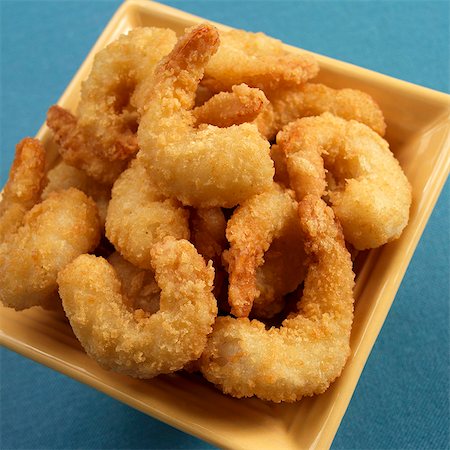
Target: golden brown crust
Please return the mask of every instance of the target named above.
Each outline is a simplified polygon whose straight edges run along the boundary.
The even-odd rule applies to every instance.
[[[200,25],[181,37],[174,49],[167,57],[162,60],[155,71],[155,77],[149,80],[150,92],[143,97],[150,99],[142,108],[143,114],[138,131],[140,150],[138,156],[162,192],[169,197],[175,197],[186,205],[205,208],[218,206],[223,207],[232,207],[249,197],[268,188],[272,182],[273,172],[273,164],[269,156],[269,144],[259,133],[255,125],[246,123],[225,128],[203,125],[198,128],[194,127],[195,118],[192,113],[198,84],[207,61],[216,50],[218,42],[218,31],[210,25]]]
[[[298,201],[311,192],[319,196],[328,195],[332,206],[343,227],[346,240],[359,250],[377,247],[398,238],[409,220],[409,209],[412,201],[410,185],[398,162],[390,150],[387,142],[366,125],[353,120],[347,121],[325,112],[320,116],[300,119],[290,124],[277,135],[277,145],[286,155],[286,164],[291,185],[295,191]]]
[[[205,71],[205,78],[202,83],[215,92],[228,90],[234,85],[245,83],[250,86],[259,88],[265,91],[284,86],[298,86],[317,75],[319,67],[314,57],[305,52],[297,53],[287,51],[280,41],[260,33],[253,33],[240,30],[232,30],[220,32],[221,44],[218,51],[211,59]]]
[[[17,144],[16,149],[15,157],[9,173],[9,177],[2,194],[2,198],[0,202],[0,243],[4,241],[10,234],[14,233],[21,224],[23,218],[26,212],[34,206],[39,200],[44,185],[46,180],[45,173],[45,150],[39,140],[31,138],[25,138]]]
[[[127,166],[127,161],[120,160],[114,161],[110,161],[98,155],[95,148],[95,141],[87,140],[78,125],[78,119],[71,113],[58,105],[54,105],[48,109],[47,118],[47,125],[52,130],[55,140],[58,145],[58,150],[63,160],[68,164],[78,168],[84,171],[98,182],[111,186],[118,176]]]
[[[288,264],[301,268],[304,257],[303,248],[296,212],[297,204],[293,197],[293,193],[274,184],[272,189],[266,192],[250,198],[237,208],[228,222],[226,235],[231,247],[224,257],[228,265],[229,279],[229,303],[231,307],[231,313],[238,317],[248,317],[255,298],[261,297],[262,292],[258,289],[257,276],[257,269],[263,265],[265,255],[274,240],[288,236],[297,235],[300,239],[294,239],[291,243],[294,253],[288,253],[293,258]],[[295,275],[293,280],[284,280],[279,287],[281,292],[265,292],[270,296],[260,299],[259,306],[262,310],[262,304],[268,304],[297,287],[303,279],[303,271],[299,270]],[[260,272],[259,287],[264,288],[264,273]]]
[[[193,111],[197,124],[205,123],[223,128],[241,124],[247,122],[251,122],[256,119],[268,102],[263,92],[259,89],[251,88],[244,84],[232,86],[231,92],[222,92],[215,95],[204,103],[202,106],[196,107]]]
[[[8,240],[0,245],[0,301],[6,306],[20,310],[39,305],[46,305],[49,298],[53,298],[56,291],[56,278],[58,271],[79,255],[93,250],[98,244],[100,237],[100,226],[95,203],[82,192],[72,188],[65,191],[50,194],[48,198],[35,206],[24,216],[22,225]]]
[[[123,257],[141,269],[147,269],[151,268],[150,252],[151,248],[165,237],[170,236],[180,239],[189,239],[188,211],[176,199],[170,198],[162,194],[139,160],[134,160],[128,169],[122,173],[113,186],[111,198],[108,207],[106,221],[106,236]]]
[[[96,54],[91,72],[82,85],[80,102],[77,109],[78,125],[85,142],[96,142],[95,149],[98,156],[103,159],[110,161],[121,161],[128,160],[135,155],[138,150],[137,139],[135,135],[139,118],[136,108],[132,101],[135,91],[139,91],[141,82],[147,77],[152,74],[158,61],[170,51],[176,40],[175,34],[172,30],[160,28],[149,27],[147,28],[135,28],[126,35],[122,35],[108,46]]]
[[[159,311],[151,315],[140,309],[130,310],[128,301],[123,295],[121,284],[113,268],[102,258],[89,255],[82,255],[66,267],[58,276],[59,290],[64,308],[76,335],[89,355],[104,367],[138,378],[150,378],[162,373],[170,373],[180,369],[186,364],[200,356],[217,313],[216,302],[211,292],[214,272],[188,241],[168,238],[152,248],[152,262],[156,280],[161,290]]]
[[[372,97],[362,91],[351,89],[334,89],[322,84],[306,83],[301,86],[290,88],[281,88],[265,92],[270,102],[256,120],[258,127],[263,135],[272,140],[283,127],[299,118],[319,115],[323,113],[328,112],[347,120],[354,120],[366,124],[381,136],[385,133],[386,125],[382,111]]]
[[[298,400],[302,397],[324,392],[335,378],[340,375],[350,352],[349,342],[353,315],[353,295],[354,277],[350,255],[345,247],[341,229],[335,221],[333,212],[319,197],[307,196],[299,204],[300,225],[305,236],[305,250],[310,260],[302,298],[298,305],[298,311],[285,320],[280,329],[274,328],[266,330],[263,323],[245,318],[220,317],[216,321],[213,332],[210,336],[205,350],[199,362],[203,375],[227,393],[237,397],[257,396],[262,399],[277,402]]]
[[[48,182],[43,191],[41,197],[44,201],[48,197],[50,193],[65,190],[72,187],[82,191],[96,202],[97,207],[102,228],[104,229],[108,204],[111,196],[111,187],[100,183],[90,177],[83,171],[66,163],[62,160],[47,173]]]

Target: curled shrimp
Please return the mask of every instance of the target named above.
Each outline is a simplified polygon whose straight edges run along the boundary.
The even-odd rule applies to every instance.
[[[202,105],[195,108],[193,111],[197,124],[205,123],[217,126],[223,128],[241,124],[247,122],[251,122],[259,116],[262,111],[269,103],[262,90],[251,88],[244,84],[232,86],[231,92],[221,92],[213,96]]]
[[[14,161],[10,170],[9,177],[3,191],[0,203],[0,242],[4,242],[8,236],[12,234],[20,227],[23,218],[27,211],[31,209],[35,204],[39,202],[40,196],[46,180],[45,175],[45,150],[41,143],[37,139],[25,138],[17,144]]]
[[[65,311],[76,335],[88,354],[103,367],[138,378],[150,378],[162,373],[170,373],[180,369],[190,361],[198,358],[203,350],[217,314],[216,302],[211,292],[214,274],[213,268],[207,265],[189,241],[168,238],[151,248],[152,267],[155,273],[155,278],[161,290],[159,311],[151,315],[140,309],[135,310],[129,306],[130,302],[124,295],[120,282],[112,266],[104,258],[87,255],[80,256],[58,274],[59,291]]]
[[[106,158],[97,154],[95,141],[87,139],[81,131],[79,126],[77,117],[65,109],[57,105],[52,105],[47,112],[47,126],[51,129],[55,141],[58,145],[58,151],[61,157],[66,163],[83,171],[98,182],[107,185],[111,186],[128,164],[128,160],[120,160],[110,161]]]
[[[188,211],[175,199],[169,198],[162,194],[152,178],[148,174],[146,169],[139,160],[133,160],[129,168],[121,174],[113,186],[111,198],[108,207],[106,221],[106,236],[125,259],[142,269],[149,269],[151,265],[150,250],[155,243],[162,240],[166,236],[172,236],[179,239],[189,239]]]
[[[321,116],[300,119],[290,124],[277,135],[277,146],[286,154],[286,164],[291,185],[300,201],[307,193],[313,193],[319,196],[328,195],[331,205],[343,228],[346,240],[359,250],[378,247],[399,237],[408,222],[411,202],[411,187],[398,162],[390,150],[387,142],[367,126],[353,120],[349,121],[325,113]]]
[[[100,222],[104,229],[107,209],[111,194],[110,187],[101,184],[91,178],[83,171],[67,164],[61,160],[57,165],[48,171],[47,176],[48,182],[43,191],[41,198],[46,200],[50,193],[68,189],[72,187],[84,192],[95,201],[98,209]]]
[[[340,374],[350,353],[349,341],[353,316],[353,295],[354,277],[350,255],[345,246],[341,228],[334,218],[333,212],[320,198],[308,195],[299,204],[300,223],[304,234],[306,255],[310,258],[302,297],[297,306],[298,310],[283,321],[281,328],[266,329],[263,323],[245,318],[218,317],[200,361],[200,368],[205,378],[218,386],[226,393],[238,397],[256,396],[262,399],[277,402],[298,400],[302,397],[324,392]]]
[[[274,171],[272,161],[269,155],[269,143],[260,134],[254,124],[245,123],[224,128],[219,128],[212,125],[202,125],[198,128],[194,128],[195,118],[192,112],[198,83],[203,74],[204,68],[210,57],[217,49],[219,40],[217,30],[209,25],[200,25],[182,36],[170,54],[159,63],[155,71],[155,77],[149,79],[150,93],[142,96],[138,102],[138,109],[142,115],[138,131],[138,140],[140,148],[138,159],[143,162],[163,193],[169,197],[177,197],[183,204],[198,207],[211,207],[215,206],[232,207],[254,194],[262,192],[271,185]]]
[[[354,120],[366,124],[381,136],[385,133],[386,125],[382,111],[370,95],[356,89],[334,89],[322,84],[306,83],[299,87],[282,88],[265,92],[270,102],[256,120],[259,129],[266,138],[273,140],[278,132],[287,124],[299,118],[319,115],[325,112],[329,112],[346,120]]]
[[[21,310],[35,306],[52,307],[51,303],[57,288],[56,280],[57,274],[64,266],[81,254],[94,250],[100,240],[100,226],[95,203],[82,192],[71,188],[67,190],[50,194],[47,199],[37,204],[24,215],[21,226],[0,245],[0,301],[6,306]]]
[[[125,259],[142,269],[149,269],[151,265],[150,250],[153,245],[167,236],[172,236],[178,239],[189,239],[189,212],[175,199],[169,198],[162,194],[139,160],[133,160],[129,168],[120,175],[113,187],[106,217],[106,236]]]
[[[84,171],[91,177],[100,183],[112,185],[119,175],[127,166],[128,162],[136,153],[138,149],[136,133],[139,116],[133,102],[135,91],[140,91],[140,84],[152,74],[158,61],[171,50],[176,40],[175,33],[169,29],[151,28],[138,28],[125,35],[121,36],[96,55],[91,73],[82,86],[81,97],[76,116],[56,104],[50,108],[47,115],[47,124],[53,132],[61,156],[66,163]]]
[[[250,198],[236,209],[228,223],[226,234],[231,247],[224,257],[228,264],[229,280],[229,303],[231,307],[231,313],[238,317],[248,317],[255,299],[260,297],[258,304],[265,304],[295,289],[302,282],[304,275],[303,264],[304,260],[303,243],[297,217],[297,203],[293,197],[293,193],[274,184],[271,190]],[[259,277],[261,288],[265,286],[263,271],[257,279],[257,269],[263,265],[265,252],[267,252],[273,241],[284,237],[293,238],[289,244],[292,251],[288,254],[293,258],[287,262],[293,269],[278,281],[278,286],[274,286],[272,292],[264,289],[259,290],[257,281]]]
[[[77,111],[79,131],[83,134],[85,141],[97,143],[95,150],[98,155],[110,160],[122,160],[134,155],[138,149],[135,135],[138,121],[136,109],[130,102],[135,89],[139,89],[139,83],[151,75],[160,59],[168,54],[176,42],[176,34],[169,29],[151,27],[145,28],[141,27],[131,30],[127,35],[123,35],[96,54],[89,77],[82,84],[80,100]]]
[[[242,30],[220,31],[220,47],[216,54],[212,57],[205,70],[205,79],[203,83],[215,92],[230,89],[232,85],[242,83],[265,90],[278,88],[282,86],[298,86],[318,74],[319,68],[318,64],[313,56],[306,53],[296,53],[288,51],[281,41],[268,36],[262,33],[253,33]]]

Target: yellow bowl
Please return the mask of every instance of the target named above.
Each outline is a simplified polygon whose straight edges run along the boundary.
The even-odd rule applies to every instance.
[[[400,239],[382,248],[370,252],[362,263],[357,277],[355,315],[351,339],[352,354],[341,376],[325,394],[302,400],[294,404],[273,404],[255,399],[237,400],[222,394],[198,376],[182,374],[163,376],[147,381],[137,380],[103,370],[83,352],[63,314],[46,312],[37,308],[20,313],[1,307],[0,339],[2,344],[19,353],[93,387],[149,415],[219,446],[238,449],[250,449],[279,448],[288,449],[329,447],[345,412],[362,370],[388,312],[413,253],[449,172],[449,160],[448,156],[450,121],[449,96],[316,54],[321,67],[319,80],[333,87],[354,87],[368,92],[377,100],[385,114],[388,125],[387,139],[413,186],[413,201],[409,224]],[[59,101],[62,106],[74,110],[77,105],[81,81],[88,76],[94,54],[121,34],[137,26],[152,26],[169,27],[180,33],[185,27],[202,22],[201,18],[158,4],[146,1],[130,0],[122,5],[111,20]],[[37,135],[57,158],[49,131],[44,125]],[[216,24],[220,29],[227,29],[224,25]]]

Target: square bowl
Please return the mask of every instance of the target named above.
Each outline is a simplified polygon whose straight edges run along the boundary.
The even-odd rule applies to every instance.
[[[19,313],[5,308],[1,309],[1,342],[9,348],[89,385],[127,404],[176,427],[222,447],[237,448],[325,448],[330,445],[346,409],[365,363],[394,298],[404,273],[448,173],[449,97],[445,95],[322,56],[316,55],[321,67],[321,73],[318,80],[336,88],[349,87],[360,89],[372,95],[381,106],[388,124],[387,139],[413,186],[413,202],[409,224],[400,239],[380,249],[369,252],[359,268],[355,293],[355,318],[351,340],[352,353],[342,375],[325,394],[290,404],[273,404],[255,399],[238,400],[224,395],[196,375],[177,374],[164,376],[148,381],[136,380],[103,370],[85,354],[62,315],[43,311],[37,308]],[[81,81],[87,77],[95,54],[119,35],[137,26],[159,26],[172,28],[180,34],[185,27],[200,23],[202,19],[159,4],[131,0],[122,5],[108,25],[59,101],[62,106],[74,111],[78,101]],[[49,130],[44,125],[37,135],[57,159]],[[216,23],[220,29],[228,28]]]

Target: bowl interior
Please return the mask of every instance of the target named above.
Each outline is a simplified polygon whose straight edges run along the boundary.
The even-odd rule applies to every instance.
[[[274,404],[256,399],[235,399],[224,395],[197,375],[179,374],[162,376],[150,381],[136,380],[103,370],[83,352],[62,312],[49,313],[36,308],[20,313],[1,307],[1,339],[4,344],[14,350],[94,387],[150,415],[222,447],[245,448],[324,448],[330,445],[348,404],[361,372],[392,302],[410,259],[448,173],[448,159],[445,154],[449,139],[449,115],[448,96],[383,76],[354,66],[317,55],[321,68],[318,80],[334,87],[350,87],[364,90],[373,96],[384,112],[388,126],[387,137],[395,154],[413,186],[413,201],[410,222],[400,239],[380,249],[368,252],[360,258],[356,289],[355,317],[351,340],[352,353],[342,375],[324,395],[304,399],[294,404]],[[73,111],[78,103],[80,84],[88,75],[94,54],[121,34],[138,26],[169,27],[180,33],[188,26],[201,22],[200,18],[152,2],[128,1],[121,7],[103,33],[58,103]],[[52,153],[54,162],[57,154],[48,129],[43,125],[38,135]]]

